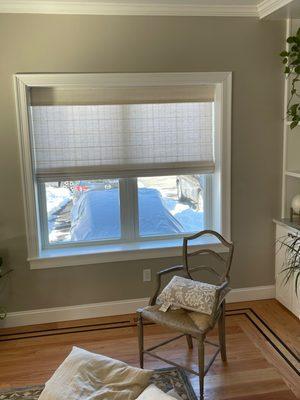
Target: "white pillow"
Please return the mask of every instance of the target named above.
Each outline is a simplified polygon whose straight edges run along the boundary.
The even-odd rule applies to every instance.
[[[181,396],[179,396],[179,395],[176,391],[175,389],[171,389],[171,390],[167,392],[167,396],[168,395],[172,397],[177,400],[182,400]]]
[[[174,397],[169,395],[165,393],[154,385],[155,384],[152,384],[146,388],[139,396],[136,400],[174,400]]]
[[[162,304],[162,310],[166,310],[169,306],[178,307],[197,312],[204,313],[209,315],[212,313],[215,303],[218,286],[189,279],[177,276],[174,276],[167,286],[163,290],[157,299],[157,304]]]
[[[126,363],[116,360],[75,347],[73,347],[72,351],[58,368],[46,385],[38,400],[91,400],[95,399],[100,400],[134,400],[146,387],[153,371],[141,369],[129,366]]]

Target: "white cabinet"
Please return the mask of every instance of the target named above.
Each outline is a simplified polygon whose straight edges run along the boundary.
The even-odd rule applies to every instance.
[[[275,268],[275,275],[276,295],[276,299],[299,318],[300,318],[300,280],[299,285],[298,298],[295,291],[295,278],[292,279],[286,283],[284,281],[285,274],[281,271],[285,268],[286,249],[286,245],[281,245],[280,241],[289,234],[300,236],[300,231],[286,225],[276,222],[276,245]]]

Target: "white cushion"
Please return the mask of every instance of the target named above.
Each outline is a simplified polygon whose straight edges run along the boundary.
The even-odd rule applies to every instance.
[[[163,310],[166,310],[168,305],[179,308],[178,307],[193,311],[210,315],[212,313],[215,303],[218,286],[189,279],[177,276],[174,276],[167,286],[163,290],[157,299],[157,303],[166,306]]]
[[[165,393],[154,385],[155,384],[152,384],[146,388],[138,397],[136,400],[174,400],[174,397],[169,395]]]
[[[47,383],[38,400],[101,400],[135,400],[138,395],[145,389],[153,372],[149,370],[145,370],[129,366],[126,363],[116,360],[75,347],[59,367]]]
[[[167,396],[168,395],[172,397],[177,400],[182,400],[181,396],[179,396],[179,395],[176,391],[175,389],[171,389],[171,390],[167,392]]]

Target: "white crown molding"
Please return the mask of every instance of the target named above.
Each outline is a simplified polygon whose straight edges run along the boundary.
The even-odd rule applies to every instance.
[[[66,14],[99,15],[138,15],[161,16],[210,16],[231,17],[258,17],[257,9],[256,5],[243,5],[239,4],[235,5],[212,5],[196,4],[193,2],[183,4],[173,1],[168,1],[159,3],[151,1],[139,2],[135,1],[121,2],[106,2],[101,0],[97,1],[81,0],[74,1],[28,0],[0,0],[0,13],[11,13]]]
[[[264,18],[276,11],[292,2],[294,0],[264,0],[257,5],[257,9],[258,15],[260,19]]]
[[[111,316],[130,314],[135,313],[138,308],[146,306],[149,302],[149,298],[140,298],[136,299],[132,299],[98,303],[72,306],[42,309],[14,312],[8,313],[6,319],[0,322],[0,328],[30,325],[55,322],[73,320]],[[269,286],[263,286],[234,289],[227,294],[227,302],[229,303],[275,298],[275,285]]]
[[[281,8],[292,2],[294,0],[264,0],[256,5],[252,4],[216,4],[212,5],[206,4],[197,4],[193,1],[184,4],[180,4],[174,0],[168,0],[165,2],[154,2],[150,0],[142,2],[131,0],[121,2],[113,1],[67,0],[0,0],[0,13],[44,14],[104,15],[169,16],[208,16],[231,17],[255,17],[264,18]]]

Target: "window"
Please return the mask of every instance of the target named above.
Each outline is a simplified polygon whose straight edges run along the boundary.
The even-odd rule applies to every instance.
[[[86,243],[98,241],[136,241],[150,237],[176,236],[193,233],[205,228],[211,228],[209,219],[204,217],[203,201],[202,197],[207,188],[205,175],[198,175],[202,171],[208,173],[214,171],[213,146],[213,102],[201,102],[115,105],[31,105],[32,149],[35,160],[34,168],[39,192],[41,235],[43,247],[56,246],[67,243]],[[138,177],[140,173],[150,174],[156,169],[158,176],[152,177]],[[180,175],[187,167],[196,174],[190,175]],[[102,175],[108,172],[113,177],[104,179]],[[164,176],[166,168],[174,175]],[[47,182],[49,176],[56,177],[55,181]],[[90,175],[92,179],[86,180],[83,176]],[[66,175],[74,180],[65,180]]]
[[[46,209],[41,212],[41,218],[44,218],[45,234],[45,247],[51,245],[76,242],[81,242],[111,240],[117,240],[121,238],[120,204],[119,185],[119,179],[99,179],[90,181],[69,181],[49,182],[40,185],[42,194],[46,199]]]
[[[230,107],[224,100],[224,88],[229,90],[230,74],[214,74],[205,77],[193,74],[129,74],[31,75],[17,76],[16,82],[20,127],[20,141],[22,158],[29,258],[32,265],[43,259],[43,265],[52,264],[59,258],[59,264],[72,265],[66,258],[75,255],[110,253],[112,261],[114,251],[130,251],[133,258],[144,257],[143,249],[179,246],[178,239],[204,229],[216,229],[225,234],[228,230],[229,210],[224,211],[229,203],[228,186],[222,185],[225,179],[229,182],[228,162],[229,150],[228,132]]]
[[[141,236],[147,237],[167,235],[186,234],[197,232],[206,228],[211,228],[208,218],[210,204],[206,201],[206,192],[210,190],[209,181],[210,175],[179,175],[175,176],[151,177],[138,178],[139,224],[139,231]]]
[[[164,176],[136,178],[106,179],[46,182],[39,185],[40,195],[40,204],[46,207],[40,211],[43,228],[43,239],[45,248],[62,244],[116,241],[136,241],[147,238],[176,236],[193,233],[209,227],[210,204],[207,200],[207,194],[211,194],[210,175],[174,175],[172,176]],[[128,212],[128,204],[125,200],[121,203],[120,198],[125,198],[127,192],[132,198],[138,197],[138,207],[132,207],[132,212]],[[124,222],[121,230],[121,209],[124,216]]]

